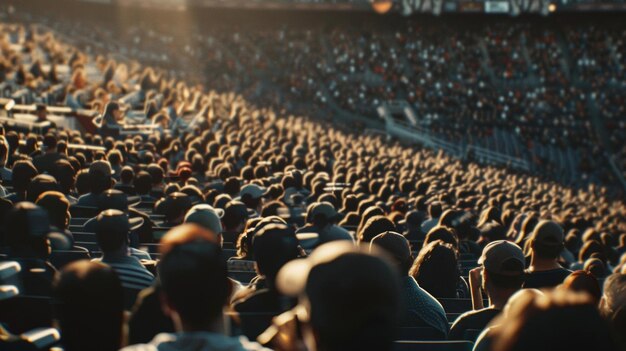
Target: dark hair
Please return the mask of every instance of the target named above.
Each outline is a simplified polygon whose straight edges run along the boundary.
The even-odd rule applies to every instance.
[[[163,293],[171,307],[176,310],[183,322],[190,325],[203,327],[213,322],[221,316],[223,307],[227,302],[230,291],[230,287],[227,275],[226,260],[223,259],[219,245],[205,240],[198,240],[176,246],[164,255],[159,266],[159,274]]]
[[[133,182],[133,186],[138,195],[145,195],[149,193],[152,187],[152,177],[148,172],[144,171],[137,172],[137,174]]]
[[[125,243],[127,244],[129,240],[129,236],[127,231],[121,230],[99,230],[96,226],[96,232],[95,230],[97,244],[104,253],[114,251],[120,249]]]
[[[366,222],[361,231],[359,231],[357,237],[360,242],[369,242],[377,235],[387,231],[396,231],[394,223],[386,217],[381,215],[372,217]]]
[[[434,219],[440,217],[442,213],[442,206],[440,202],[434,202],[429,205],[428,210],[430,217]]]
[[[113,269],[101,263],[84,260],[73,262],[66,266],[57,274],[53,286],[53,293],[56,316],[59,321],[62,338],[62,345],[66,351],[96,350],[101,351],[117,351],[122,345],[122,335],[124,315],[124,294],[119,278]]]
[[[458,243],[458,238],[454,229],[448,227],[442,226],[436,226],[427,233],[423,244],[426,245],[432,242],[439,240],[445,243],[452,245],[456,249],[458,249],[459,241]]]
[[[564,244],[558,244],[554,245],[550,244],[544,244],[539,241],[533,240],[531,243],[532,253],[538,257],[544,259],[555,259],[559,257],[564,248]]]
[[[425,245],[420,251],[409,273],[409,274],[415,278],[421,287],[437,298],[457,298],[456,289],[459,281],[460,273],[458,267],[458,263],[457,253],[453,246],[438,240]]]
[[[524,282],[525,278],[524,274],[514,275],[507,275],[497,274],[486,270],[487,275],[490,282],[494,287],[502,289],[512,289],[517,290],[521,288]],[[510,262],[520,263],[510,260],[504,263],[507,264]]]

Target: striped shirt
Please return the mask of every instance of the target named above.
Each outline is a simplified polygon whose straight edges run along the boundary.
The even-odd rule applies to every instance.
[[[93,261],[99,261],[109,266],[115,270],[119,277],[123,288],[128,289],[136,289],[140,290],[151,286],[154,280],[154,275],[143,266],[138,259],[132,256],[127,256],[123,257],[106,257],[94,259]]]

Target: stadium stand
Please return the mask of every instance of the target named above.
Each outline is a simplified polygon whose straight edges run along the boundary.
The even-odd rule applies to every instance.
[[[491,24],[465,31],[442,25],[433,28],[406,20],[393,30],[347,29],[234,31],[222,30],[180,38],[158,26],[133,25],[117,37],[112,29],[98,22],[72,20],[51,22],[27,13],[0,24],[0,121],[0,349],[129,350],[460,350],[618,350],[624,347],[626,286],[626,203],[597,155],[613,151],[616,168],[623,163],[622,137],[623,103],[622,32],[613,29]],[[477,162],[365,132],[363,128],[313,116],[328,104],[366,119],[381,102],[400,99],[408,101],[432,133],[454,142],[478,145],[528,158],[544,166],[528,171]],[[275,100],[246,91],[256,76],[266,76],[280,96]],[[214,76],[196,77],[193,72],[204,59]],[[605,127],[606,139],[595,135],[597,126]],[[302,116],[303,106],[320,108]]]

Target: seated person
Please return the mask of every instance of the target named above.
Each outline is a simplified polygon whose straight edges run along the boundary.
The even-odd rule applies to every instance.
[[[228,280],[226,262],[223,258],[219,244],[215,239],[209,240],[210,234],[199,226],[188,224],[175,229],[172,247],[165,247],[166,252],[163,257],[159,269],[161,286],[160,299],[164,313],[170,317],[174,324],[176,333],[163,333],[156,336],[148,343],[126,347],[122,351],[145,350],[221,350],[225,351],[266,350],[257,343],[248,341],[245,337],[230,337],[223,334],[223,308],[228,303],[231,286]],[[178,244],[177,238],[185,240],[190,237],[195,237],[192,241]]]
[[[154,280],[154,275],[147,270],[137,258],[131,255],[129,248],[129,232],[137,227],[140,223],[136,218],[130,219],[124,212],[117,210],[105,210],[98,215],[96,219],[96,237],[98,245],[102,252],[102,257],[93,260],[106,264],[114,269],[120,278],[123,287],[125,291],[125,305],[128,309],[134,304],[137,293],[141,290],[151,286]]]
[[[109,267],[101,263],[82,260],[71,263],[63,268],[56,276],[53,286],[53,295],[56,302],[56,312],[62,337],[61,344],[65,351],[80,351],[84,350],[115,351],[121,347],[123,342],[124,300],[123,289],[117,274]]]

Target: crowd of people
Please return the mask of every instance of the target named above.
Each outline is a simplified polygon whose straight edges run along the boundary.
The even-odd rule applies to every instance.
[[[105,53],[115,50],[136,59],[166,68],[189,81],[209,84],[220,91],[237,91],[253,101],[301,114],[321,110],[323,115],[333,114],[333,105],[345,112],[378,119],[376,108],[391,100],[407,100],[416,111],[421,126],[437,136],[454,143],[482,145],[498,129],[507,131],[525,147],[513,150],[511,156],[535,162],[537,171],[548,170],[550,162],[534,151],[537,144],[572,151],[577,155],[573,163],[579,173],[579,185],[589,183],[618,184],[617,180],[606,164],[609,157],[615,154],[619,165],[625,163],[619,142],[624,121],[619,109],[623,108],[624,88],[623,28],[609,24],[602,26],[577,26],[515,22],[493,22],[480,27],[469,24],[424,23],[408,19],[387,28],[359,26],[314,27],[237,25],[208,27],[189,25],[177,29],[157,23],[146,23],[115,31],[91,21],[87,23],[58,21],[49,25],[63,33],[85,32],[87,46],[94,51],[96,42],[102,45]],[[601,125],[613,142],[608,142],[596,125]],[[198,70],[206,72],[204,76],[197,75]]]
[[[35,130],[3,123],[0,133],[0,244],[2,261],[19,265],[1,265],[0,284],[16,286],[0,294],[0,347],[19,341],[24,327],[50,326],[54,318],[63,350],[395,350],[419,340],[467,340],[475,350],[620,350],[626,348],[626,204],[606,187],[592,185],[577,189],[509,169],[462,161],[439,152],[405,145],[348,127],[255,104],[231,91],[210,91],[172,66],[164,70],[150,60],[130,62],[108,55],[89,55],[42,27],[19,24],[0,25],[0,72],[5,89],[20,92],[25,104],[36,103],[37,121],[48,124]],[[384,55],[370,61],[386,44],[374,38],[342,46],[342,33],[336,33],[333,52],[344,68],[366,76],[371,71],[402,73],[401,64],[386,60]],[[56,105],[82,107],[98,113],[93,133],[52,124],[47,110]],[[250,40],[241,45],[304,51],[300,57],[306,60],[326,44],[276,46],[262,40]],[[482,73],[474,71],[476,50],[454,51],[469,57],[459,75],[473,75],[479,88]],[[435,59],[429,69],[420,68],[424,79],[442,74]],[[152,125],[146,132],[124,133],[143,124]],[[176,61],[194,62],[191,55],[180,54]],[[432,47],[422,54],[446,54]],[[155,45],[144,38],[135,45]],[[231,62],[236,73],[243,61]],[[278,53],[286,63],[294,56]],[[330,72],[328,77],[341,77],[341,71]],[[460,33],[458,47],[466,45]],[[525,99],[512,93],[507,99]],[[7,280],[11,269],[17,279]]]

